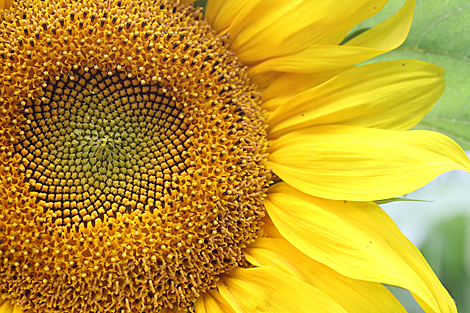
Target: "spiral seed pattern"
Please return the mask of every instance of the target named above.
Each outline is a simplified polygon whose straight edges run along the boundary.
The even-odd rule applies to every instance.
[[[265,193],[271,179],[271,171],[265,167],[267,146],[265,118],[259,108],[260,97],[234,53],[228,49],[225,37],[216,35],[203,18],[201,11],[175,1],[122,0],[118,1],[16,1],[10,10],[0,12],[0,291],[15,303],[32,312],[158,312],[173,308],[188,312],[194,312],[194,304],[202,293],[216,287],[220,276],[239,266],[248,266],[242,248],[260,236]]]
[[[115,217],[117,212],[124,213],[137,209],[154,211],[155,200],[162,197],[165,186],[169,186],[172,178],[186,168],[183,159],[190,142],[185,134],[189,126],[184,122],[183,105],[175,102],[176,98],[166,96],[168,90],[155,83],[143,87],[138,80],[127,77],[126,73],[110,76],[104,71],[99,73],[93,69],[87,72],[82,69],[71,76],[64,75],[60,80],[52,79],[45,89],[45,94],[37,105],[29,105],[23,110],[28,122],[18,136],[19,141],[15,146],[15,151],[20,154],[27,168],[26,175],[32,190],[38,192],[38,199],[46,201],[46,208],[55,211],[53,222],[57,225],[65,225],[69,228],[82,222],[93,221],[97,218],[104,220],[104,215]]]

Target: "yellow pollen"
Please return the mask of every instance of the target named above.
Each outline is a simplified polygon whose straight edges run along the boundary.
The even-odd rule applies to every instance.
[[[271,171],[265,168],[267,141],[263,114],[259,111],[260,95],[250,83],[245,68],[227,47],[226,38],[218,36],[204,20],[200,9],[173,1],[121,0],[110,5],[108,1],[26,0],[13,3],[12,8],[0,16],[0,194],[0,290],[12,301],[33,312],[159,312],[166,308],[194,312],[194,303],[201,294],[216,286],[220,276],[238,266],[248,266],[241,250],[260,235],[261,220],[264,215],[263,199],[271,177]]]

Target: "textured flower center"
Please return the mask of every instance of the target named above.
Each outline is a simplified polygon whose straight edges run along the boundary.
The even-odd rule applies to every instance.
[[[224,37],[216,36],[203,19],[200,10],[171,1],[67,1],[25,1],[0,14],[0,87],[2,91],[0,102],[0,291],[22,307],[37,312],[158,312],[167,307],[192,312],[198,296],[216,285],[220,275],[246,263],[241,249],[260,235],[260,219],[264,216],[263,200],[271,174],[265,167],[267,142],[263,115],[259,111],[259,95],[250,84],[245,70],[227,46]]]
[[[14,147],[28,165],[27,176],[31,177],[28,182],[38,194],[38,198],[46,202],[45,207],[54,211],[53,221],[57,225],[78,226],[80,222],[93,221],[97,218],[115,217],[117,212],[124,213],[136,210],[154,210],[156,200],[160,200],[166,187],[170,187],[172,178],[186,168],[183,160],[187,154],[186,148],[192,143],[185,134],[189,125],[184,121],[183,104],[175,102],[176,98],[167,96],[168,90],[155,83],[143,87],[137,79],[130,78],[124,73],[108,76],[108,72],[92,69],[87,72],[79,70],[71,76],[65,75],[59,80],[51,79],[39,104],[27,106],[24,111],[28,122],[18,137],[19,141]]]

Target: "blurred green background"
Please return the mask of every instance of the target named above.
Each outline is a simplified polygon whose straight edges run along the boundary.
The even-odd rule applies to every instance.
[[[416,128],[432,130],[446,134],[458,142],[470,157],[470,0],[416,0],[414,20],[408,37],[402,46],[395,50],[363,63],[403,59],[413,59],[429,62],[443,67],[446,72],[446,90],[434,107]],[[404,197],[415,199],[429,200],[429,202],[398,202],[382,205],[384,209],[395,221],[402,231],[421,251],[443,284],[455,300],[460,313],[470,313],[470,174],[460,171],[456,171],[441,175],[428,185]],[[346,40],[379,23],[399,10],[406,0],[390,0],[381,12],[353,28]],[[408,291],[393,287],[388,287],[404,305],[409,313],[420,313],[424,312],[414,300]],[[206,0],[196,0],[195,5],[204,6]]]

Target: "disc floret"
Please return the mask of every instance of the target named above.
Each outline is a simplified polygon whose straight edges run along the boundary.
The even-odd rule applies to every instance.
[[[157,312],[163,308],[177,307],[190,312],[199,294],[215,287],[220,275],[244,264],[242,248],[259,236],[264,194],[271,174],[265,167],[267,141],[263,116],[259,109],[260,97],[248,80],[246,72],[225,43],[225,38],[217,36],[204,21],[199,10],[170,1],[120,1],[116,3],[89,1],[75,3],[50,1],[37,3],[24,1],[2,16],[0,30],[0,57],[2,75],[0,171],[1,175],[0,196],[2,207],[0,218],[0,289],[15,302],[32,311],[113,312]]]

